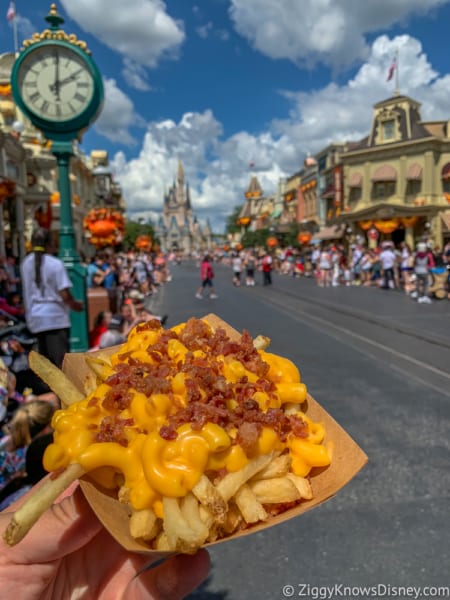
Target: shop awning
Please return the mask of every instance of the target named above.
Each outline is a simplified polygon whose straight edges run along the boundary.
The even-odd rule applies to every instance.
[[[421,180],[422,178],[422,167],[421,165],[417,163],[412,163],[414,164],[409,165],[407,170],[406,177],[407,180]]]
[[[326,199],[333,198],[335,195],[335,190],[333,185],[329,185],[331,186],[327,186],[327,187],[321,195],[321,198]]]
[[[348,183],[349,187],[354,188],[362,187],[363,178],[361,174],[362,173],[356,172],[351,174],[350,178]]]
[[[450,177],[450,163],[447,163],[442,169],[442,178],[447,179],[449,179]]]
[[[385,164],[381,166],[376,169],[371,178],[373,182],[381,182],[396,181],[397,177],[397,172],[395,168],[390,165]]]
[[[336,225],[323,228],[318,232],[314,234],[312,242],[317,241],[331,240],[338,239],[342,238],[344,234],[345,230],[345,225],[343,224],[341,225]]]

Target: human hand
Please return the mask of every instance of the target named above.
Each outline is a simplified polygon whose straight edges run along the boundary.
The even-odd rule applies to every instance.
[[[150,560],[144,555],[127,552],[114,540],[97,519],[76,483],[62,495],[63,499],[48,510],[19,544],[11,548],[2,539],[0,543],[0,588],[4,597],[17,597],[23,600],[38,598],[42,600],[59,600],[63,598],[94,598],[98,600],[137,600],[143,598],[150,600],[180,600],[190,593],[207,577],[209,569],[209,557],[204,549],[193,555],[183,555],[173,556],[157,567],[148,569]],[[22,504],[28,494],[0,514],[0,526],[2,530],[6,528],[14,511]]]
[[[71,309],[76,312],[80,312],[83,311],[84,307],[83,302],[77,300],[73,300],[73,301],[70,306]]]

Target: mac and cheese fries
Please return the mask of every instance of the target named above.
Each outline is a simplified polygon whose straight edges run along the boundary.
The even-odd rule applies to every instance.
[[[166,330],[155,320],[135,326],[124,344],[113,351],[85,355],[91,374],[85,381],[86,397],[73,386],[64,386],[65,376],[59,371],[58,389],[64,388],[66,408],[56,412],[53,419],[54,441],[45,450],[44,467],[55,475],[37,490],[38,508],[33,497],[15,513],[4,537],[10,545],[17,543],[65,485],[85,474],[98,485],[109,490],[117,490],[117,499],[129,507],[129,530],[132,537],[159,551],[195,552],[202,545],[231,535],[258,523],[267,521],[313,495],[309,477],[312,469],[328,467],[331,460],[331,446],[324,442],[326,432],[322,423],[313,421],[302,409],[308,394],[297,368],[290,360],[266,351],[270,340],[260,335],[254,341],[245,330],[238,340],[231,339],[224,328],[214,327],[205,320],[193,319]],[[55,368],[37,354],[30,362],[46,382],[55,380]]]

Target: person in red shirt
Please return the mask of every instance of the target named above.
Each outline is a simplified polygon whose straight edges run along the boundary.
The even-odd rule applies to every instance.
[[[91,349],[98,348],[100,339],[103,333],[105,333],[108,329],[112,314],[110,311],[100,311],[97,316],[94,323],[94,327],[89,334],[89,346]]]
[[[210,288],[209,295],[210,299],[215,299],[218,297],[215,293],[213,283],[214,273],[213,269],[209,255],[205,255],[202,262],[200,266],[200,272],[201,284],[197,291],[196,296],[197,299],[203,299],[203,291],[208,287]]]

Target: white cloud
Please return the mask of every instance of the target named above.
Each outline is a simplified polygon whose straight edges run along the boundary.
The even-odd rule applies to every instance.
[[[136,113],[133,103],[129,97],[117,87],[116,81],[112,79],[104,79],[104,105],[101,113],[95,125],[96,130],[112,142],[120,142],[126,145],[131,145],[137,142],[130,133],[130,128],[135,127],[144,127],[144,119]]]
[[[125,58],[123,62],[123,66],[122,73],[125,81],[130,87],[139,91],[149,91],[151,87],[148,82],[148,77],[147,72],[144,67],[131,59]]]
[[[236,206],[244,203],[244,193],[248,186],[251,174],[249,165],[252,161],[255,166],[251,171],[256,173],[265,193],[275,193],[279,179],[292,174],[300,169],[307,152],[315,153],[334,141],[360,140],[370,132],[374,104],[394,94],[394,81],[386,82],[389,66],[395,51],[399,51],[399,83],[401,93],[422,102],[422,118],[432,120],[449,118],[450,76],[439,77],[430,64],[418,40],[405,35],[391,39],[384,35],[377,38],[370,49],[367,60],[345,85],[330,84],[321,89],[304,92],[289,90],[281,92],[291,103],[289,118],[272,121],[268,130],[257,135],[242,131],[224,140],[222,127],[210,110],[200,113],[185,113],[178,123],[170,120],[150,124],[139,157],[128,162],[122,154],[116,155],[113,162],[124,193],[130,215],[155,219],[161,209],[164,191],[172,182],[176,175],[178,158],[182,160],[190,186],[194,209],[201,221],[209,217],[215,231],[221,231],[226,218]]]
[[[370,51],[364,36],[368,33],[374,33],[406,19],[413,14],[429,13],[433,9],[445,4],[449,0],[301,0],[231,0],[230,15],[234,23],[236,31],[250,42],[253,47],[270,58],[279,59],[285,58],[303,66],[313,67],[318,61],[336,68],[350,65],[367,57]]]
[[[182,25],[167,14],[165,4],[160,0],[76,0],[61,0],[67,14],[85,30],[95,36],[108,47],[139,64],[149,67],[155,67],[161,58],[176,56],[179,48],[185,37]]]
[[[397,49],[399,54],[399,85],[401,93],[423,102],[422,115],[423,119],[433,119],[448,118],[449,113],[448,102],[444,97],[450,93],[448,77],[439,79],[437,74],[430,65],[419,41],[404,34],[391,40],[386,36],[381,36],[373,43],[367,62],[363,64],[354,77],[342,86],[332,83],[321,89],[308,92],[283,92],[292,103],[290,119],[274,121],[271,128],[273,135],[288,137],[295,146],[314,153],[334,141],[358,140],[369,134],[374,104],[394,94],[395,80],[386,81],[390,63]]]

